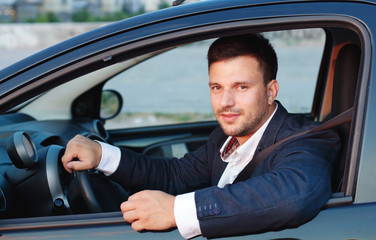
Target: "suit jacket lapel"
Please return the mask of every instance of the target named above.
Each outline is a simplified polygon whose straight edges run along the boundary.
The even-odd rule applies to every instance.
[[[256,149],[256,154],[267,147],[273,144],[277,141],[277,137],[282,125],[284,122],[288,114],[287,110],[277,101],[276,101],[278,105],[278,108],[275,114],[271,120],[264,133]]]
[[[212,185],[217,185],[228,163],[221,160],[220,153],[219,151],[222,146],[228,137],[224,134],[222,129],[218,129],[219,132],[216,137],[217,139],[217,144],[218,142],[217,148],[214,148],[213,151],[216,151],[212,154],[211,155],[213,159],[212,174],[211,178],[212,182]]]
[[[277,141],[277,137],[280,130],[283,124],[285,119],[288,115],[288,114],[285,108],[278,102],[277,101],[278,107],[277,111],[271,120],[264,133],[257,147],[253,158],[260,152],[264,149],[273,144]],[[249,169],[252,169],[251,163],[252,165],[252,161],[250,161],[239,174],[237,178],[235,179],[234,183],[248,178],[248,173],[246,172],[251,170]]]

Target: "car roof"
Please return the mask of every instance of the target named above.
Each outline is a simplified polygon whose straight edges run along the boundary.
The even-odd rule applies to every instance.
[[[67,40],[41,51],[14,64],[7,67],[0,71],[0,84],[18,73],[26,70],[47,60],[79,47],[99,40],[115,34],[158,22],[162,22],[174,18],[211,12],[248,6],[267,5],[273,4],[302,2],[303,1],[291,0],[255,0],[251,1],[245,0],[208,0],[204,1],[173,7],[137,16],[127,19],[109,24]],[[376,0],[358,1],[352,1],[353,2],[359,2],[376,4]],[[323,2],[321,1],[311,1],[307,0],[303,2]],[[347,1],[333,1],[336,2],[349,2]]]

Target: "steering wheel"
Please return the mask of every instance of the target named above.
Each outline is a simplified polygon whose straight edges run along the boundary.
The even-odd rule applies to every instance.
[[[74,171],[74,177],[69,187],[67,196],[72,210],[75,213],[85,213],[89,212],[92,213],[101,212],[118,211],[121,203],[127,200],[129,196],[128,192],[118,184],[114,182],[102,174],[101,173],[88,171]]]
[[[79,213],[87,211],[91,213],[109,211],[115,211],[119,210],[120,204],[128,199],[129,195],[120,185],[112,181],[103,175],[95,171],[89,170],[83,171],[73,171],[73,176],[74,178],[70,185],[68,192],[68,199],[72,208],[73,212],[79,212]],[[103,142],[107,142],[104,139],[97,135],[92,133],[83,134],[83,135],[93,140],[98,140]]]
[[[88,211],[93,213],[96,212],[102,212],[102,208],[98,202],[98,201],[95,194],[94,195],[92,184],[89,178],[89,174],[88,171],[73,171],[74,181],[77,181],[77,186],[78,186],[77,190],[81,196],[85,204],[88,209]]]

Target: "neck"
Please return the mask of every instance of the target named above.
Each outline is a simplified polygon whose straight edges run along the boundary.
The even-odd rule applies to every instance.
[[[240,145],[244,144],[247,140],[251,138],[254,134],[256,132],[261,128],[274,112],[276,108],[276,104],[274,101],[268,108],[268,113],[267,115],[261,123],[260,121],[260,123],[256,129],[250,134],[249,135],[236,137]]]

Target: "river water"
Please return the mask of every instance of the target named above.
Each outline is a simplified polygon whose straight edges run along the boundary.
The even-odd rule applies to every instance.
[[[193,113],[208,114],[212,112],[209,95],[206,55],[208,44],[192,44],[158,56],[155,60],[148,60],[133,68],[127,74],[119,75],[115,79],[105,86],[105,88],[115,89],[121,93],[124,99],[124,107],[122,111],[129,114],[142,112],[147,113]],[[312,104],[316,81],[323,46],[317,45],[311,46],[284,46],[276,48],[279,61],[279,71],[277,77],[280,86],[280,90],[277,99],[281,101],[289,112],[309,112]],[[37,51],[28,49],[30,50],[1,50],[0,69],[25,57]]]
[[[120,92],[124,97],[125,103],[124,112],[188,112],[211,113],[211,108],[209,94],[206,54],[209,45],[202,44],[180,48],[156,57],[156,59],[144,62],[127,72],[110,81],[105,87],[115,89]],[[280,91],[277,99],[281,101],[290,112],[309,112],[311,108],[319,66],[320,60],[322,53],[322,47],[316,46],[301,46],[297,47],[283,47],[276,50],[279,57],[279,71],[277,77],[280,87]]]

